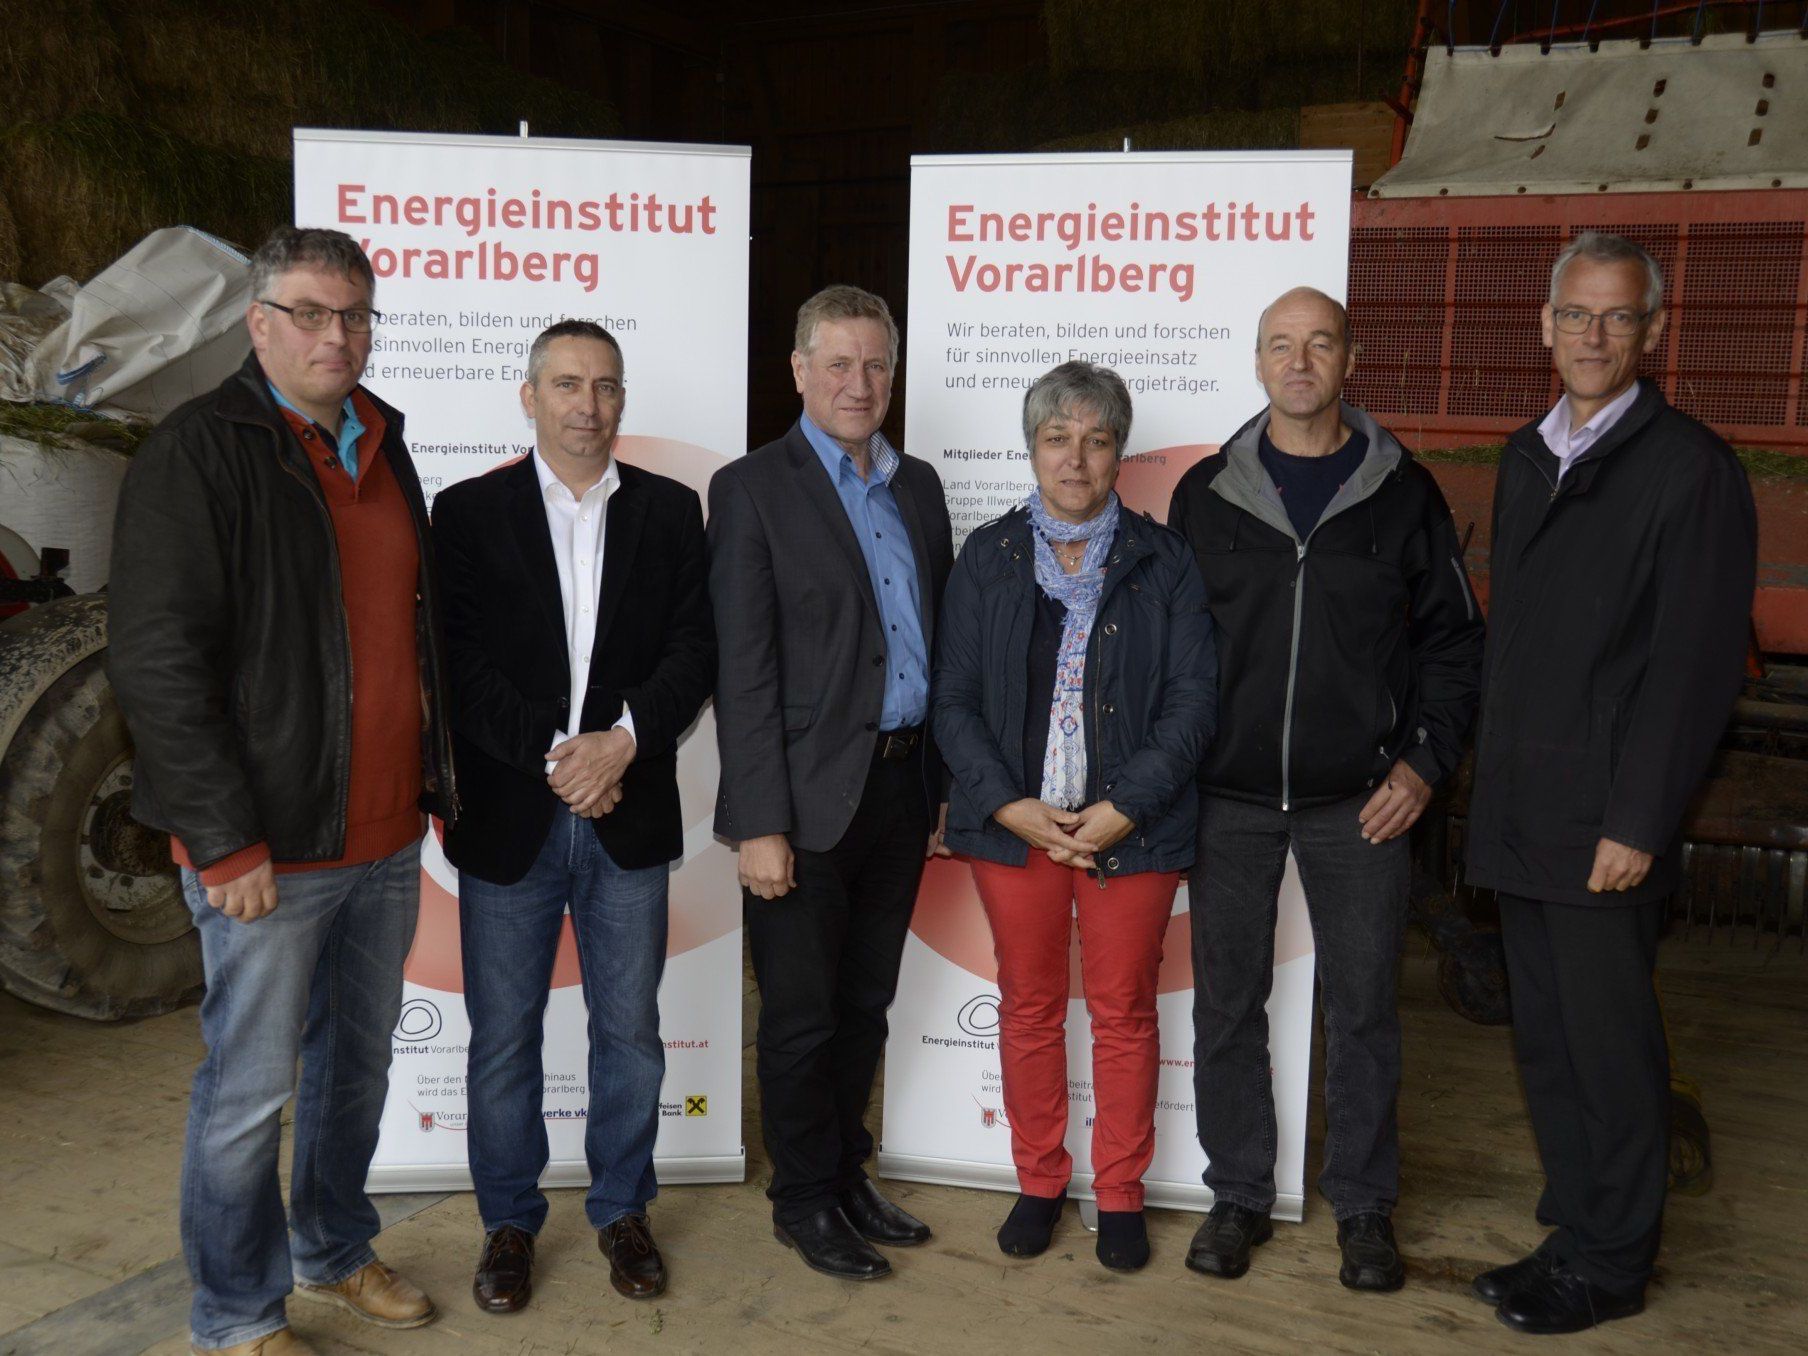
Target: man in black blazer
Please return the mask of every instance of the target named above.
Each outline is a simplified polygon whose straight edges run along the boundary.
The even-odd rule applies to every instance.
[[[613,458],[625,397],[622,351],[607,330],[584,320],[550,327],[532,345],[521,400],[537,436],[532,456],[442,491],[433,510],[435,549],[445,580],[445,620],[453,694],[452,722],[463,814],[446,836],[446,855],[461,872],[460,911],[466,1003],[471,1023],[467,1085],[469,1161],[486,1234],[472,1289],[480,1309],[510,1313],[529,1301],[534,1240],[548,1210],[537,1184],[549,1158],[542,1109],[542,1022],[563,915],[569,903],[589,1017],[587,1156],[592,1178],[585,1206],[619,1293],[642,1300],[663,1293],[667,1275],[645,1215],[656,1189],[652,1161],[664,1060],[656,996],[666,948],[668,866],[684,849],[676,771],[678,739],[707,699],[715,662],[701,506],[694,490]]]
[[[756,1050],[776,1235],[816,1270],[854,1280],[885,1276],[891,1266],[870,1243],[913,1244],[927,1240],[930,1229],[883,1198],[864,1173],[874,1141],[863,1123],[927,850],[938,850],[942,770],[924,729],[936,611],[952,561],[951,530],[939,477],[929,465],[895,451],[880,431],[889,403],[899,338],[885,301],[858,288],[835,285],[800,307],[791,367],[805,411],[787,435],[720,469],[710,484],[710,589],[722,648],[715,705],[722,770],[715,831],[736,844],[753,962],[762,1000]]]

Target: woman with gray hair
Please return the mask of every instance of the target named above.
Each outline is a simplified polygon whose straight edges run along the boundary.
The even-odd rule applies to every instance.
[[[1022,423],[1037,487],[1023,504],[971,534],[949,578],[940,629],[932,711],[936,738],[952,776],[946,845],[968,859],[992,930],[999,969],[1003,1095],[1021,1193],[997,1237],[1005,1254],[1032,1257],[1048,1248],[1069,1184],[1066,1018],[1069,999],[1069,952],[1076,914],[1082,947],[1082,989],[1092,1023],[1095,1105],[1091,1154],[1100,1226],[1096,1255],[1109,1268],[1135,1271],[1149,1260],[1141,1177],[1152,1159],[1159,1050],[1156,982],[1179,873],[1194,859],[1195,769],[1214,730],[1216,661],[1203,584],[1180,536],[1122,508],[1114,489],[1131,419],[1129,392],[1115,371],[1072,361],[1047,372],[1026,392]]]

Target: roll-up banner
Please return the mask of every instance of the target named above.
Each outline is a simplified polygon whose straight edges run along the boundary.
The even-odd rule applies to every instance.
[[[1127,507],[1164,519],[1177,478],[1267,404],[1253,367],[1260,311],[1287,288],[1303,284],[1345,298],[1352,177],[1349,151],[1285,153],[1151,152],[913,158],[906,447],[939,468],[959,546],[969,531],[1022,501],[1033,485],[1020,417],[1025,388],[1054,365],[1080,358],[1115,368],[1132,392],[1134,419],[1117,489]],[[998,1055],[998,988],[992,937],[965,863],[936,860],[929,867],[906,949],[887,1049],[881,1171],[899,1178],[1015,1190]],[[1314,972],[1313,944],[1295,869],[1290,859],[1280,896],[1269,1025],[1278,1129],[1277,1215],[1301,1217]],[[1202,1209],[1210,1203],[1195,1129],[1190,928],[1183,885],[1166,935],[1159,987],[1161,1050],[1154,1160],[1145,1178],[1149,1203]],[[1070,1150],[1075,1161],[1073,1195],[1089,1197],[1093,1100],[1089,1031],[1075,941],[1068,1021]]]
[[[623,461],[676,478],[703,494],[713,469],[745,449],[750,152],[744,147],[295,130],[295,222],[342,229],[361,242],[376,272],[376,306],[383,312],[364,381],[405,415],[407,439],[430,501],[437,489],[528,454],[534,438],[518,397],[531,341],[545,326],[568,317],[598,321],[621,342],[629,395],[616,452]],[[712,712],[707,710],[682,742],[678,766],[687,848],[671,874],[669,950],[659,999],[667,1060],[654,1162],[661,1182],[742,1181],[746,1162],[741,1139],[741,919],[733,856],[710,833],[718,770]],[[464,1129],[467,1039],[454,871],[434,832],[424,843],[421,906],[371,1185],[372,1190],[458,1189],[470,1186]],[[583,1142],[588,1097],[586,1016],[569,917],[559,947],[545,1019],[545,1115],[551,1148],[547,1185],[588,1184]]]

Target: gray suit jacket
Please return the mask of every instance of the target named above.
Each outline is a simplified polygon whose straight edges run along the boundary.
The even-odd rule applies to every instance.
[[[884,645],[878,608],[863,555],[831,479],[798,424],[783,437],[723,466],[709,485],[710,594],[718,631],[719,655],[715,704],[721,774],[714,831],[731,842],[785,832],[795,848],[825,852],[840,840],[856,811],[872,757],[884,693]],[[928,463],[900,453],[901,465],[891,484],[916,557],[925,644],[933,656],[936,614],[952,563],[951,527],[938,474]],[[925,762],[929,793],[938,799],[943,770],[931,744]]]

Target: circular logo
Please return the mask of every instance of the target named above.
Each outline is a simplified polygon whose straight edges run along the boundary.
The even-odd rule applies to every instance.
[[[415,1043],[431,1039],[438,1035],[442,1028],[442,1017],[436,1005],[427,999],[416,998],[405,1003],[400,1012],[394,1034],[395,1039],[406,1042]]]
[[[999,1000],[997,995],[987,993],[976,996],[965,1003],[959,1011],[957,1022],[961,1030],[970,1036],[987,1038],[996,1037],[1000,1025]]]

